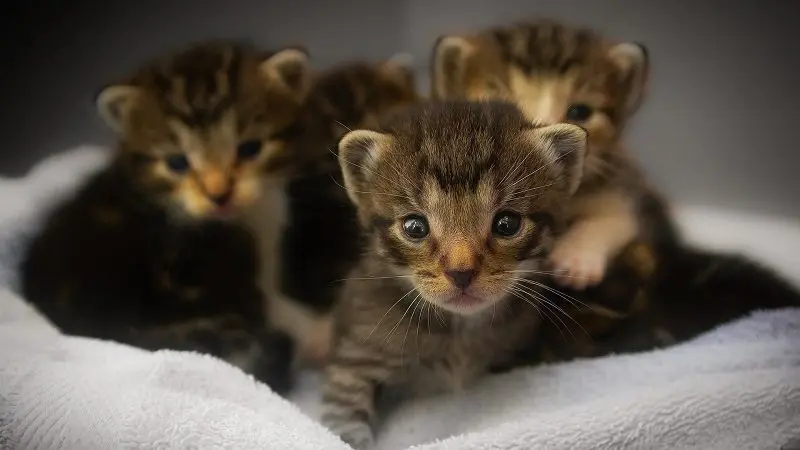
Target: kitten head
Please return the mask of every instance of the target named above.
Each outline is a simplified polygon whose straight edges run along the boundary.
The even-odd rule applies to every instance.
[[[318,79],[310,95],[311,101],[332,125],[334,137],[338,138],[351,128],[375,128],[378,124],[379,118],[393,109],[413,103],[418,100],[415,77],[412,66],[414,58],[405,54],[398,54],[388,59],[375,63],[361,62],[349,63],[338,66],[322,74]]]
[[[379,131],[355,130],[345,135],[339,143],[339,158],[348,194],[357,207],[359,219],[370,240],[373,249],[401,276],[406,276],[424,299],[438,306],[460,314],[472,314],[530,287],[517,281],[542,263],[555,235],[563,226],[565,216],[564,205],[578,188],[586,145],[586,132],[577,125],[561,124],[538,127],[531,124],[513,104],[501,102],[454,102],[421,104],[393,114]]]
[[[142,190],[175,215],[197,219],[230,215],[253,203],[258,197],[261,184],[281,177],[289,159],[281,133],[294,121],[310,87],[308,57],[302,49],[291,48],[265,55],[243,46],[220,42],[206,42],[160,58],[145,65],[123,82],[105,87],[96,98],[98,112],[119,137],[121,151],[118,159],[129,167]]]
[[[436,42],[432,58],[432,97],[440,99],[505,99],[516,103],[529,120],[544,124],[563,122],[576,123],[589,132],[588,171],[594,167],[594,157],[615,149],[627,119],[635,112],[642,100],[648,77],[648,59],[646,50],[642,45],[630,42],[611,43],[589,29],[573,28],[555,22],[542,20],[492,29],[470,36],[443,36]]]

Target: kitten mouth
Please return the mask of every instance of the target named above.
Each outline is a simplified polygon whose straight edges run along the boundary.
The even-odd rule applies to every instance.
[[[209,214],[211,218],[223,220],[231,219],[235,217],[236,213],[236,208],[231,205],[227,205],[225,206],[221,206],[213,209]]]
[[[447,304],[460,308],[471,309],[486,303],[486,300],[482,298],[473,296],[465,293],[461,293],[444,302]]]

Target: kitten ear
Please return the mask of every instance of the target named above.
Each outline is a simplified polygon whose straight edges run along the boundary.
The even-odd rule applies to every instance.
[[[144,92],[141,88],[127,85],[112,85],[102,89],[94,100],[99,114],[109,127],[118,133],[122,132],[129,121],[132,111],[142,99]]]
[[[260,63],[260,70],[263,77],[270,83],[275,83],[282,86],[290,92],[297,98],[304,98],[310,89],[311,83],[311,69],[308,54],[303,48],[293,47],[276,52]]]
[[[588,134],[586,130],[574,124],[559,123],[552,125],[534,128],[525,132],[528,137],[538,149],[544,149],[554,163],[562,168],[568,190],[571,195],[575,193],[580,185],[583,174],[584,160],[587,149],[587,142]]]
[[[624,42],[612,46],[609,51],[609,57],[616,64],[622,75],[622,79],[625,86],[625,110],[627,115],[633,114],[638,108],[642,102],[649,79],[649,58],[647,50],[645,46],[639,43],[631,42]]]
[[[338,146],[338,154],[339,162],[342,172],[346,190],[351,200],[355,205],[359,205],[367,182],[372,173],[377,158],[391,143],[391,137],[387,134],[366,130],[354,130],[345,134],[340,140]]]
[[[385,61],[380,64],[379,68],[386,77],[392,80],[399,85],[406,86],[413,89],[415,82],[414,64],[415,60],[414,56],[409,53],[397,53]]]
[[[431,64],[432,69],[431,78],[431,94],[434,99],[449,99],[460,96],[466,89],[466,82],[467,62],[475,50],[475,46],[464,37],[452,35],[439,36],[434,46]]]

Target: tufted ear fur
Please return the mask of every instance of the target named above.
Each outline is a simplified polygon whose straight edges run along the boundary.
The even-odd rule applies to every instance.
[[[135,86],[123,85],[113,85],[103,88],[95,100],[96,107],[100,116],[111,129],[118,133],[123,132],[129,122],[133,111],[142,101],[145,94],[143,90]]]
[[[552,125],[530,129],[524,132],[529,140],[539,149],[546,152],[551,160],[561,168],[570,194],[574,194],[579,188],[583,174],[584,160],[587,149],[587,143],[588,133],[582,127],[572,124],[561,123]]]
[[[308,54],[304,49],[292,47],[279,51],[269,56],[261,62],[259,68],[262,75],[268,83],[273,83],[283,87],[296,99],[303,99],[308,93],[310,89],[312,76]]]
[[[476,46],[464,37],[452,35],[438,37],[434,46],[431,64],[432,69],[431,76],[431,94],[434,99],[450,99],[458,97],[466,91],[468,64],[470,57],[475,53]]]
[[[632,42],[624,42],[612,46],[609,51],[609,56],[616,65],[622,75],[622,79],[625,87],[625,113],[629,116],[636,112],[643,100],[649,79],[649,58],[647,50],[645,46],[641,44]]]
[[[362,203],[364,193],[368,190],[366,186],[371,176],[378,158],[391,144],[392,140],[390,135],[368,130],[353,130],[344,135],[338,143],[338,157],[348,195],[353,203],[358,206]]]

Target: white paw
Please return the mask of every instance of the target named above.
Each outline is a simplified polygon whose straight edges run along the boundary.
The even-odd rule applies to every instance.
[[[555,281],[564,286],[579,290],[596,285],[601,282],[604,277],[607,263],[606,256],[595,247],[584,243],[567,240],[557,243],[550,257],[550,262],[553,269]]]
[[[368,450],[373,448],[375,443],[373,433],[369,424],[362,422],[356,422],[352,421],[344,422],[332,422],[323,420],[323,424],[334,433],[338,435],[343,441],[352,447],[357,450]]]

